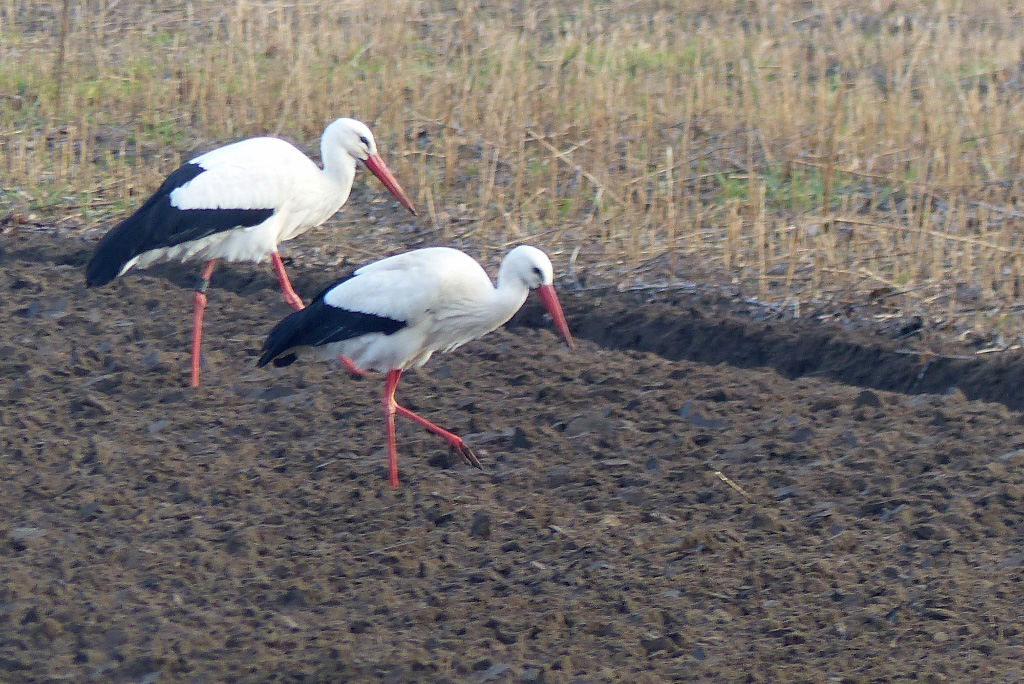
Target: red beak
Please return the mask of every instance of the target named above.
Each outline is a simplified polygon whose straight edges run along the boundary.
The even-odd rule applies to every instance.
[[[382,183],[401,204],[410,211],[413,215],[418,215],[411,201],[408,197],[386,165],[382,158],[378,155],[374,154],[369,156],[364,162],[367,167]]]
[[[552,285],[540,285],[537,289],[538,296],[548,313],[552,318],[556,329],[564,338],[570,348],[575,348],[575,343],[571,335],[561,307],[558,298]]]

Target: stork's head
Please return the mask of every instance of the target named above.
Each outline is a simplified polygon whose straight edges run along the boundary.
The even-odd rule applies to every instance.
[[[369,156],[378,154],[374,137],[368,126],[362,122],[351,118],[340,118],[327,127],[327,137],[331,138],[331,143],[340,147],[351,156],[364,162]]]
[[[529,289],[536,290],[541,301],[553,321],[554,325],[570,347],[575,346],[553,285],[553,269],[550,259],[542,250],[528,245],[522,245],[515,248],[508,253],[502,263],[499,279],[507,278],[518,279]]]
[[[331,123],[325,131],[323,138],[323,146],[337,146],[354,159],[362,161],[370,171],[374,174],[399,202],[413,214],[417,213],[411,201],[405,193],[378,153],[374,136],[367,125],[357,120],[349,118],[340,118]]]

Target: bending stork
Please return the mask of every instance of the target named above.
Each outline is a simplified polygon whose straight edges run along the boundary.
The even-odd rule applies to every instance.
[[[479,459],[459,436],[443,429],[396,403],[394,396],[401,374],[405,369],[424,365],[435,351],[448,352],[503,325],[521,308],[530,290],[535,289],[558,330],[570,346],[574,344],[553,286],[553,268],[546,254],[533,246],[519,246],[510,251],[501,263],[496,287],[476,261],[459,250],[441,247],[421,249],[389,257],[359,268],[350,276],[324,289],[307,308],[290,314],[271,330],[257,365],[287,366],[296,360],[296,354],[313,350],[318,357],[350,359],[355,369],[386,372],[382,402],[385,417],[390,486],[399,487],[394,422],[395,414],[408,418],[443,439],[469,463],[480,467]]]

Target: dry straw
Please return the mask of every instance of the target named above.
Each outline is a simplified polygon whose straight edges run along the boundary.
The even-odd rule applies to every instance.
[[[324,123],[340,115],[354,115],[371,123],[396,174],[427,211],[418,226],[429,241],[465,243],[491,258],[512,241],[538,241],[593,285],[623,279],[633,286],[664,287],[704,279],[738,283],[747,296],[777,303],[849,298],[884,289],[891,303],[911,306],[962,289],[976,310],[1009,307],[1019,296],[1022,284],[1020,178],[1024,144],[1024,15],[1014,0],[689,3],[647,0],[493,3],[454,1],[271,1],[128,3],[111,0],[4,0],[0,7],[0,134],[5,213],[75,229],[94,229],[136,205],[168,171],[194,150],[256,134],[279,133],[313,153]],[[347,240],[381,239],[379,228],[348,220]],[[398,237],[382,242],[380,249],[403,247]]]

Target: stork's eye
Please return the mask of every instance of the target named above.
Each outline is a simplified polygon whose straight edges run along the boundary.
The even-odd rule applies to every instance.
[[[542,278],[542,272],[540,268],[535,266],[532,270],[535,275],[539,278]]]
[[[369,147],[369,140],[364,136],[360,136],[359,141],[367,147]]]

